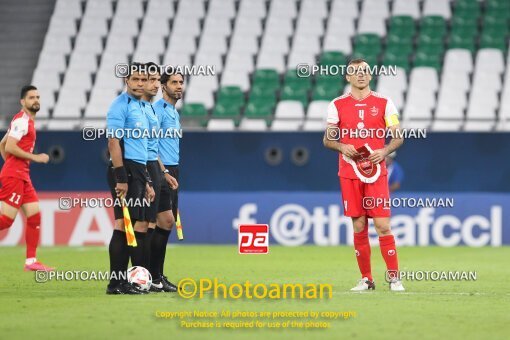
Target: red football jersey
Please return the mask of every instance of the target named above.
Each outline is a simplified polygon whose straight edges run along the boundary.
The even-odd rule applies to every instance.
[[[17,145],[23,150],[27,152],[33,152],[36,138],[36,133],[34,125],[34,122],[27,113],[21,111],[15,115],[12,120],[8,132],[8,136],[14,138],[18,141]],[[14,177],[22,179],[26,181],[30,181],[29,172],[29,160],[19,158],[7,153],[6,160],[4,165],[0,173],[0,177]]]
[[[374,150],[383,148],[385,144],[385,132],[387,126],[398,124],[398,112],[393,102],[388,98],[372,91],[368,96],[360,100],[355,99],[350,93],[336,98],[329,104],[327,121],[329,126],[335,126],[339,128],[340,134],[339,142],[353,145],[356,149],[367,143],[373,151]],[[358,179],[352,166],[344,160],[341,154],[339,154],[339,170],[338,175],[345,178]],[[385,161],[381,161],[381,175],[387,175]]]

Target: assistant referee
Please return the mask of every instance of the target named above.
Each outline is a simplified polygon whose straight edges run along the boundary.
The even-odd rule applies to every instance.
[[[129,213],[135,230],[140,229],[139,221],[144,219],[144,206],[136,203],[144,202],[144,198],[154,200],[154,193],[146,167],[148,156],[148,138],[133,138],[134,134],[130,136],[125,132],[137,130],[144,131],[149,130],[149,123],[145,113],[142,108],[141,96],[144,92],[144,87],[148,80],[148,75],[143,64],[133,63],[129,69],[129,73],[125,79],[126,90],[113,101],[107,114],[107,131],[112,132],[114,136],[108,139],[108,148],[111,159],[108,167],[107,179],[113,199],[124,196],[132,204],[128,204]],[[110,281],[106,289],[106,294],[142,294],[143,292],[127,282],[121,275],[127,271],[130,256],[125,233],[122,207],[115,204],[114,209],[115,222],[113,234],[109,246],[110,268]],[[136,242],[143,241],[139,237],[144,236],[138,233]]]

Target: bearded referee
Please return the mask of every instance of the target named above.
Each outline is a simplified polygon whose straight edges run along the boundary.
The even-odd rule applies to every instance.
[[[147,131],[150,127],[141,99],[148,77],[144,64],[135,63],[130,66],[128,75],[125,79],[126,91],[117,97],[111,105],[107,114],[107,131],[112,134],[108,140],[108,148],[111,159],[107,173],[107,178],[113,199],[124,196],[128,202],[143,202],[145,198],[151,201],[154,199],[154,193],[146,167],[148,156],[148,137],[136,138],[136,134],[128,132],[136,130]],[[110,281],[106,290],[106,294],[143,294],[143,292],[127,282],[121,275],[127,271],[130,254],[126,238],[122,208],[116,204],[114,208],[115,223],[112,238],[109,245],[110,269]],[[127,204],[134,229],[139,231],[143,229],[143,220],[145,219],[144,206],[137,204]],[[138,251],[143,253],[143,233],[137,232]]]
[[[169,281],[163,273],[166,250],[168,239],[177,215],[178,205],[178,195],[177,184],[175,180],[179,181],[179,172],[178,168],[179,160],[179,140],[175,133],[174,135],[159,139],[158,145],[161,171],[164,173],[164,179],[161,188],[158,218],[158,223],[152,235],[151,250],[150,272],[153,278],[153,288],[162,287],[171,287],[171,290],[165,291],[177,291],[177,287]],[[156,102],[153,106],[158,118],[161,130],[165,133],[178,131],[181,127],[178,113],[175,107],[176,103],[182,98],[184,80],[183,75],[176,73],[169,73],[163,72],[161,76],[161,85],[163,98]]]

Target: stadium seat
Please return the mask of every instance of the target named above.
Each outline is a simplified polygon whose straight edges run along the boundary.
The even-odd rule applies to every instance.
[[[217,95],[217,104],[230,104],[238,107],[243,105],[245,100],[244,94],[239,86],[226,86],[220,88]]]
[[[490,131],[494,129],[495,125],[493,122],[489,121],[490,122],[482,121],[467,121],[464,126],[463,130],[467,132],[485,132]]]
[[[307,120],[315,120],[326,121],[327,115],[327,109],[329,105],[330,101],[331,101],[336,98],[332,98],[328,101],[329,100],[316,100],[312,101],[308,107],[307,114]]]
[[[277,105],[275,115],[275,119],[302,119],[306,116],[301,102],[294,100],[281,100]]]
[[[393,10],[392,15],[395,16],[400,15],[404,15],[417,19],[420,17],[420,13],[419,4],[418,0],[395,0],[393,3]]]
[[[302,126],[303,131],[325,131],[327,127],[325,122],[317,120],[308,120],[304,122]]]
[[[240,123],[239,128],[240,130],[245,131],[266,131],[267,129],[267,124],[266,120],[262,119],[257,119],[243,118]]]
[[[185,121],[190,121],[197,122],[201,125],[207,124],[207,118],[208,114],[206,109],[204,105],[199,103],[186,103],[180,111],[180,117]]]
[[[270,127],[272,131],[281,131],[281,132],[285,131],[289,132],[294,131],[299,131],[303,125],[303,121],[301,120],[284,120],[276,119],[272,122],[271,127]]]
[[[432,15],[436,15],[449,19],[451,16],[450,2],[448,1],[429,0],[425,0],[424,2],[423,13],[424,16]]]
[[[239,119],[240,111],[240,106],[235,103],[229,102],[225,102],[227,103],[218,103],[216,104],[212,113],[212,117],[215,118],[229,118],[238,120]]]
[[[207,128],[208,131],[231,131],[235,130],[235,125],[233,120],[231,119],[215,119],[213,118],[208,121]]]
[[[259,85],[260,86],[269,88],[276,89],[280,87],[280,78],[278,72],[274,69],[259,69],[254,72],[253,77],[253,86]]]
[[[447,121],[437,120],[432,123],[431,130],[436,132],[437,131],[439,132],[444,131],[460,131],[463,123],[462,121]]]
[[[246,118],[259,119],[268,119],[272,117],[274,108],[274,103],[270,103],[262,101],[263,102],[249,102],[245,110],[244,115]]]
[[[304,108],[308,105],[308,89],[305,87],[301,87],[297,86],[293,85],[285,85],[282,90],[281,95],[281,100],[287,100],[300,101]]]

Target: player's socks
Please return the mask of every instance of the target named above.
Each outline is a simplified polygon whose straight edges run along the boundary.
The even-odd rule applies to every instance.
[[[151,245],[152,235],[154,231],[154,228],[148,228],[145,238],[144,249],[144,256],[146,267],[144,268],[150,268],[150,261]]]
[[[129,260],[129,252],[125,232],[118,230],[114,230],[112,236],[109,246],[110,268],[110,281],[109,286],[112,287],[116,286],[123,281],[120,276],[127,271]]]
[[[166,251],[167,247],[168,239],[173,229],[170,229],[168,232],[168,236],[166,241],[164,249],[162,251],[161,258],[160,273],[163,274],[164,272],[164,264],[166,256]]]
[[[135,236],[137,244],[137,247],[129,247],[129,251],[132,265],[135,266],[140,266],[146,268],[145,254],[145,250],[146,232],[144,232],[134,231]]]
[[[5,215],[0,215],[0,230],[6,229],[10,227],[11,227],[12,223],[13,225],[14,220],[9,217]]]
[[[389,273],[393,272],[396,274],[398,270],[398,261],[396,248],[395,244],[395,240],[393,235],[386,235],[384,236],[380,236],[379,239],[381,253],[383,257],[386,264],[387,270]]]
[[[368,280],[373,281],[371,270],[371,251],[368,234],[368,221],[367,223],[362,231],[358,233],[354,232],[354,246],[356,253],[356,257],[359,269],[362,277],[368,278]]]
[[[166,249],[167,242],[170,231],[156,226],[152,235],[151,244],[151,251],[150,272],[153,278],[154,279],[158,279],[161,274],[161,269],[162,257]]]
[[[27,225],[25,239],[26,237],[26,258],[35,258],[36,256],[37,245],[38,245],[40,234],[40,223],[41,217],[40,213],[37,213],[27,218]]]

